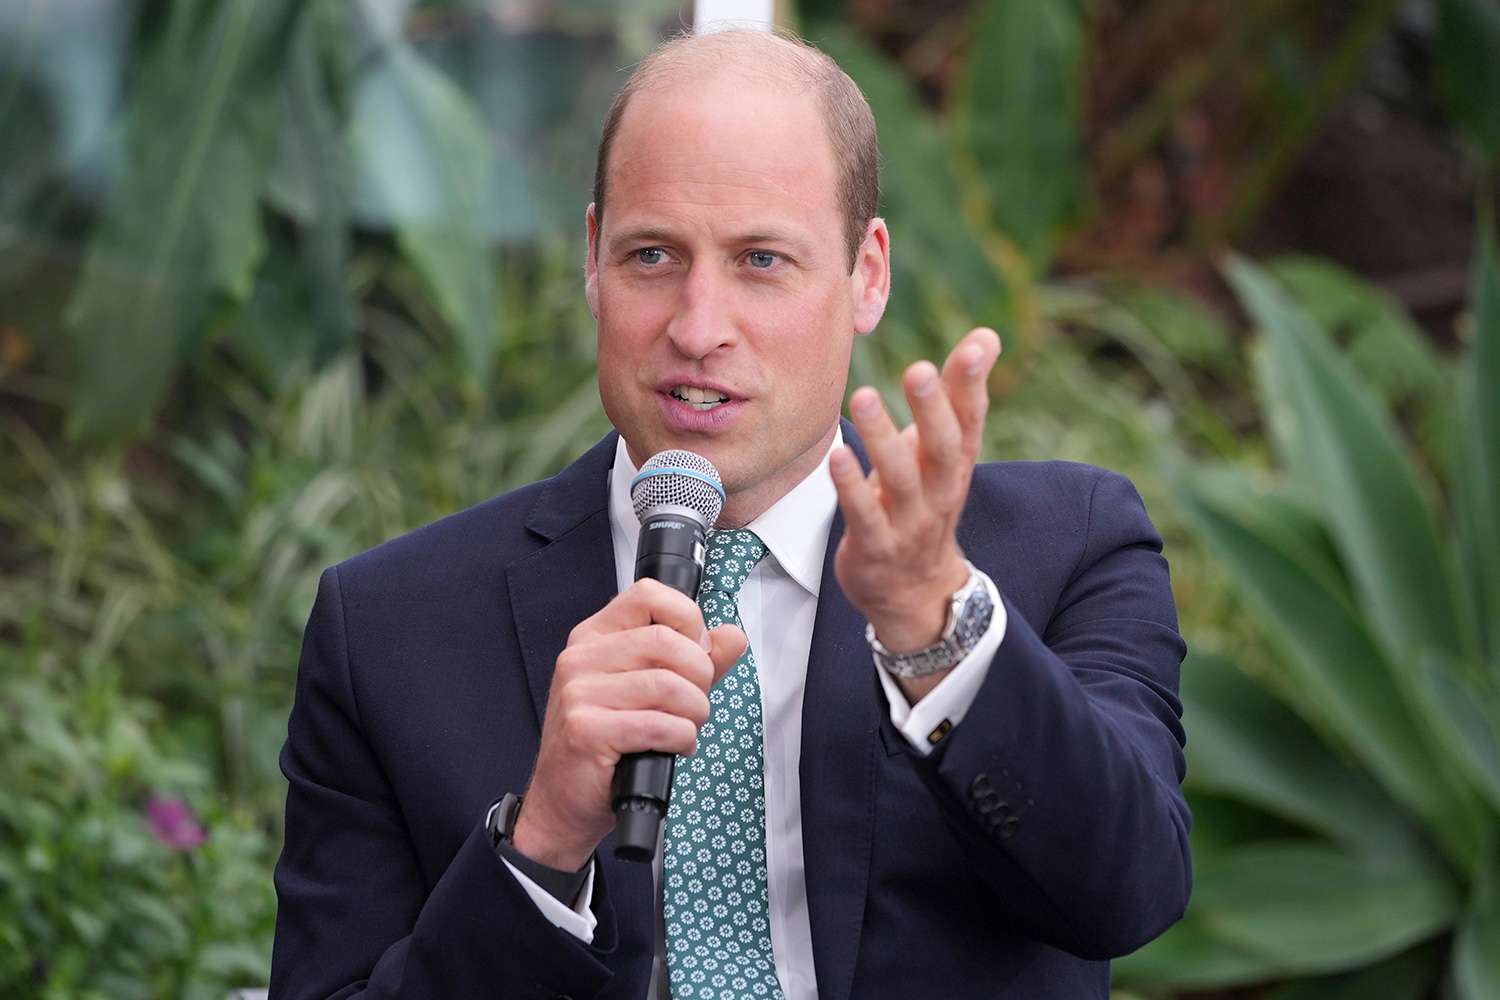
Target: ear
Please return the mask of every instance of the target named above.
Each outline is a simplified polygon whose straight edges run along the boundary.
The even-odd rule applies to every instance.
[[[854,268],[850,278],[853,297],[853,316],[855,332],[863,335],[873,331],[881,319],[889,297],[891,280],[889,234],[883,218],[876,217],[870,221],[855,259]]]
[[[598,300],[598,249],[597,245],[599,234],[594,205],[591,201],[586,210],[586,231],[587,253],[585,265],[585,289],[586,299],[592,315],[597,320],[599,315]]]

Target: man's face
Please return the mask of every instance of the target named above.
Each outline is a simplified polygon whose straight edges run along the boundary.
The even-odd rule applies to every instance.
[[[843,400],[853,335],[873,328],[885,303],[888,273],[884,224],[873,222],[852,276],[844,239],[834,156],[814,97],[782,93],[749,75],[659,84],[634,96],[622,119],[607,167],[607,198],[602,230],[589,209],[588,299],[597,322],[600,396],[636,465],[665,448],[699,452],[718,467],[730,497],[721,524],[746,523],[776,501],[816,467],[829,447]]]

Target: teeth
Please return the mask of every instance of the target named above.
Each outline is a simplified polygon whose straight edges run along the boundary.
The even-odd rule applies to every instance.
[[[679,385],[670,391],[673,396],[691,405],[696,409],[701,410],[710,409],[728,400],[727,396],[715,390],[711,390],[689,385]]]

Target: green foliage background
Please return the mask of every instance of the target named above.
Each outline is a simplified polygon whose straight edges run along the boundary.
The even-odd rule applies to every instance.
[[[214,996],[267,981],[283,783],[277,767],[302,629],[320,568],[412,527],[558,469],[607,428],[594,391],[592,324],[580,290],[581,229],[598,123],[622,72],[677,21],[676,3],[558,2],[539,20],[509,23],[476,4],[357,0],[141,0],[131,3],[0,0],[0,127],[0,213],[0,995],[50,997]],[[1082,0],[972,3],[964,58],[943,113],[932,112],[904,71],[828,4],[806,3],[799,26],[854,74],[876,108],[896,274],[888,318],[857,350],[852,377],[899,401],[898,372],[983,322],[1003,331],[986,458],[1070,458],[1114,467],[1135,479],[1166,538],[1190,657],[1183,674],[1199,886],[1185,922],[1116,968],[1121,989],[1143,997],[1214,988],[1250,997],[1500,997],[1500,290],[1483,203],[1472,310],[1457,352],[1439,352],[1391,298],[1330,263],[1306,257],[1227,261],[1224,274],[1252,326],[1247,337],[1214,304],[1126,275],[1058,270],[1059,248],[1100,211],[1085,183],[1083,90],[1096,12]],[[1500,160],[1500,13],[1490,0],[1440,0],[1437,89],[1482,172]],[[1311,106],[1286,113],[1286,131],[1308,130],[1399,5],[1369,3],[1355,19]],[[209,833],[201,847],[177,851],[151,832],[149,798],[183,799]],[[1231,216],[1253,214],[1280,153],[1252,163]]]

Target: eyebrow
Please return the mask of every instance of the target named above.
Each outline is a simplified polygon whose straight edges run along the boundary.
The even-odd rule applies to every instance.
[[[652,227],[640,227],[614,234],[609,241],[609,247],[613,250],[627,244],[660,242],[665,243],[674,243],[676,234],[667,229]]]
[[[789,247],[799,256],[807,256],[811,253],[808,245],[799,237],[787,231],[772,229],[748,232],[738,236],[734,242],[738,244],[781,244]]]
[[[812,253],[809,244],[803,239],[788,231],[771,228],[749,231],[735,235],[729,241],[735,246],[780,244],[790,247],[797,256],[806,257]],[[672,244],[678,242],[680,238],[676,231],[666,228],[651,226],[644,226],[623,231],[612,236],[608,243],[611,253],[626,245],[637,244],[663,243]]]

